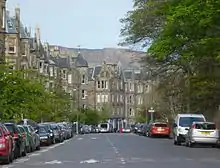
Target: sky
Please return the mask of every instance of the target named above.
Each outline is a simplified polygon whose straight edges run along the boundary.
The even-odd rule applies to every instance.
[[[108,48],[117,47],[120,38],[119,37],[121,25],[119,19],[124,17],[127,11],[131,10],[133,5],[132,0],[7,0],[7,8],[13,16],[14,12],[14,8],[19,4],[21,11],[21,18],[24,25],[32,28],[33,35],[36,25],[39,25],[41,29],[41,37],[42,41],[46,41],[52,44],[57,45],[61,45],[67,47],[76,47],[80,46],[82,48]]]

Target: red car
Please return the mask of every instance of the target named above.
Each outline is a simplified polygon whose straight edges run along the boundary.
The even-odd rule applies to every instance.
[[[13,138],[7,128],[2,124],[0,124],[0,161],[4,162],[4,163],[8,164],[12,162],[14,157],[13,147],[14,145]]]
[[[164,136],[169,138],[170,136],[170,128],[167,123],[158,122],[156,123],[152,123],[150,126],[149,131],[149,135],[150,137],[155,136]]]

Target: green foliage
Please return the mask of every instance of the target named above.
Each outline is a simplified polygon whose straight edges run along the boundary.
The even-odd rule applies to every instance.
[[[147,121],[147,114],[146,109],[142,108],[141,110],[140,108],[137,114],[135,114],[135,119],[136,123],[146,123]]]
[[[101,119],[99,119],[103,122],[105,122],[110,118],[110,114],[112,110],[112,107],[108,104],[104,104],[100,112]]]
[[[220,76],[219,72],[220,68],[220,61],[219,63],[220,54],[219,49],[220,33],[219,29],[220,25],[220,1],[208,0],[161,0],[148,1],[140,0],[134,0],[134,7],[133,11],[129,11],[126,17],[122,21],[124,26],[122,30],[121,35],[125,37],[124,44],[136,44],[140,42],[146,44],[147,41],[151,40],[151,45],[147,52],[148,55],[159,63],[174,66],[180,69],[184,75],[185,82],[181,84],[182,90],[178,97],[183,96],[183,100],[187,97],[185,104],[189,103],[192,111],[206,111],[206,114],[213,117],[218,109],[220,98]]]
[[[95,110],[91,109],[85,109],[83,112],[85,116],[85,124],[92,125],[97,125],[100,121],[100,117],[99,113]]]
[[[15,120],[19,120],[23,117],[32,119],[36,121],[41,121],[42,119],[48,121],[52,120],[56,118],[56,120],[60,120],[64,119],[64,116],[69,112],[64,110],[69,103],[69,99],[63,94],[53,93],[45,90],[44,86],[39,80],[35,79],[31,79],[27,77],[23,78],[27,74],[26,72],[16,71],[12,70],[5,66],[1,66],[0,69],[0,108],[1,114],[0,116],[1,120],[9,120],[13,119]]]
[[[101,117],[98,111],[95,111],[97,110],[86,108],[88,109],[81,109],[76,113],[73,114],[71,120],[73,122],[79,121],[77,122],[82,123],[90,125],[96,125],[101,121]]]

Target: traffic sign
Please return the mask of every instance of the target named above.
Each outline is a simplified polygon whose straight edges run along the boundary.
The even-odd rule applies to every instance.
[[[150,113],[154,113],[155,111],[152,106],[148,111]]]

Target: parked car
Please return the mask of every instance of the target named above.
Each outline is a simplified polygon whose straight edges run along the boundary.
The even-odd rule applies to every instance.
[[[26,156],[26,151],[27,153],[25,146],[25,141],[23,137],[21,132],[19,130],[16,124],[12,123],[7,122],[9,123],[4,123],[4,124],[13,136],[15,142],[14,157],[17,158],[22,156]]]
[[[67,139],[71,138],[72,134],[71,136],[72,132],[72,131],[64,121],[63,123],[57,123],[62,126],[61,127],[65,130],[66,136],[65,138]]]
[[[14,141],[12,136],[11,135],[10,131],[2,124],[0,124],[0,161],[4,163],[8,164],[12,162],[14,158]]]
[[[36,150],[40,150],[40,138],[38,134],[37,135],[37,130],[33,130],[35,129],[31,126],[29,125],[24,125],[24,127],[28,132],[31,138],[31,149],[32,151]]]
[[[31,150],[31,146],[28,136],[28,134],[25,130],[24,126],[20,125],[18,125],[18,128],[21,133],[23,138],[25,142],[26,153],[27,151],[28,153],[31,152],[30,148]]]
[[[138,124],[137,130],[137,134],[142,135],[142,130],[144,129],[142,129],[144,125],[145,124],[140,124],[139,126]]]
[[[204,116],[205,115],[199,114],[178,114],[175,118],[173,125],[173,135],[174,145],[181,145],[182,142],[185,142],[185,138],[189,128],[192,124],[194,122],[205,122],[206,120]]]
[[[127,126],[129,127],[122,128],[122,133],[131,133],[131,127]]]
[[[170,135],[170,128],[167,123],[159,122],[155,122],[157,123],[153,123],[149,125],[149,129],[147,131],[147,136],[151,137],[155,136],[159,136],[168,137],[169,139]]]
[[[29,149],[26,151],[30,152],[33,152],[35,149],[34,137],[32,136],[32,132],[29,128],[28,125],[23,125],[23,127],[25,130],[27,137],[27,139],[29,143]]]
[[[64,125],[59,123],[58,124],[59,126],[63,135],[64,139],[64,140],[68,139],[68,131]]]
[[[51,127],[53,131],[55,138],[56,142],[63,142],[65,138],[64,137],[64,133],[60,125],[56,123],[52,123],[54,124],[51,124]]]
[[[47,127],[43,125],[40,125],[39,127],[38,125],[37,132],[38,133],[40,137],[40,141],[41,145],[47,144],[45,145],[51,145],[53,143],[51,138],[50,137],[50,132],[48,132]]]
[[[58,138],[59,140],[58,136],[59,138],[59,134],[56,132],[56,128],[55,130],[54,127],[53,128],[51,123],[42,123],[37,126],[45,126],[47,130],[47,131],[49,134],[51,140],[53,144],[55,144],[57,139]]]
[[[197,144],[207,144],[211,145],[215,147],[220,145],[219,132],[219,131],[216,127],[215,123],[211,122],[193,122],[193,123],[190,127],[187,134],[186,135],[186,146],[191,147],[195,146]]]

